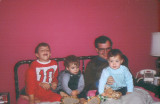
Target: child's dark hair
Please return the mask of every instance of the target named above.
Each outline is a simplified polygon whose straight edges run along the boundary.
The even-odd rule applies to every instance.
[[[112,42],[110,38],[105,36],[99,36],[99,37],[95,39],[95,47],[98,48],[98,43],[106,43],[104,42],[109,41],[111,45],[112,48]]]
[[[39,53],[38,52],[39,47],[44,46],[45,47],[46,45],[49,49],[50,51],[50,47],[49,44],[42,42],[43,43],[39,43],[36,47],[35,49],[35,53]]]
[[[66,57],[64,61],[64,66],[68,68],[70,64],[71,63],[72,63],[77,66],[79,67],[80,63],[79,58],[74,55],[70,55]]]
[[[113,49],[109,51],[108,54],[108,60],[111,56],[112,57],[119,55],[121,59],[123,59],[123,55],[124,56],[122,52],[118,49]]]

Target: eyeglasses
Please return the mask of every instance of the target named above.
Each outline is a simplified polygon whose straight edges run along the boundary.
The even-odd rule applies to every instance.
[[[98,49],[100,52],[109,51],[113,48],[111,47],[107,47],[109,48],[98,48]]]

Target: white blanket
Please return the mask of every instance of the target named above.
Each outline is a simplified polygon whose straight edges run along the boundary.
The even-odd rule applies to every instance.
[[[38,104],[61,104],[61,102],[42,102],[40,103],[35,103]]]
[[[133,92],[130,94],[123,96],[119,99],[118,100],[110,99],[106,100],[105,102],[101,102],[101,104],[160,104],[160,102],[157,102],[153,101],[153,100],[149,93],[146,91],[142,89],[138,88],[134,88],[134,92]]]

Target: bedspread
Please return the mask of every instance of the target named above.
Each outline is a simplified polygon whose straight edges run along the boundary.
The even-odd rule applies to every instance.
[[[119,99],[118,100],[110,99],[109,99],[103,102],[100,103],[103,104],[160,104],[160,102],[155,102],[152,98],[148,92],[140,88],[134,88],[134,92],[130,94],[123,96]]]

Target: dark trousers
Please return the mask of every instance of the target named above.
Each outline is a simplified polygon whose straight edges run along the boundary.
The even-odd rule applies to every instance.
[[[114,91],[118,91],[122,93],[122,95],[125,95],[127,91],[127,87],[123,87],[120,89]]]

